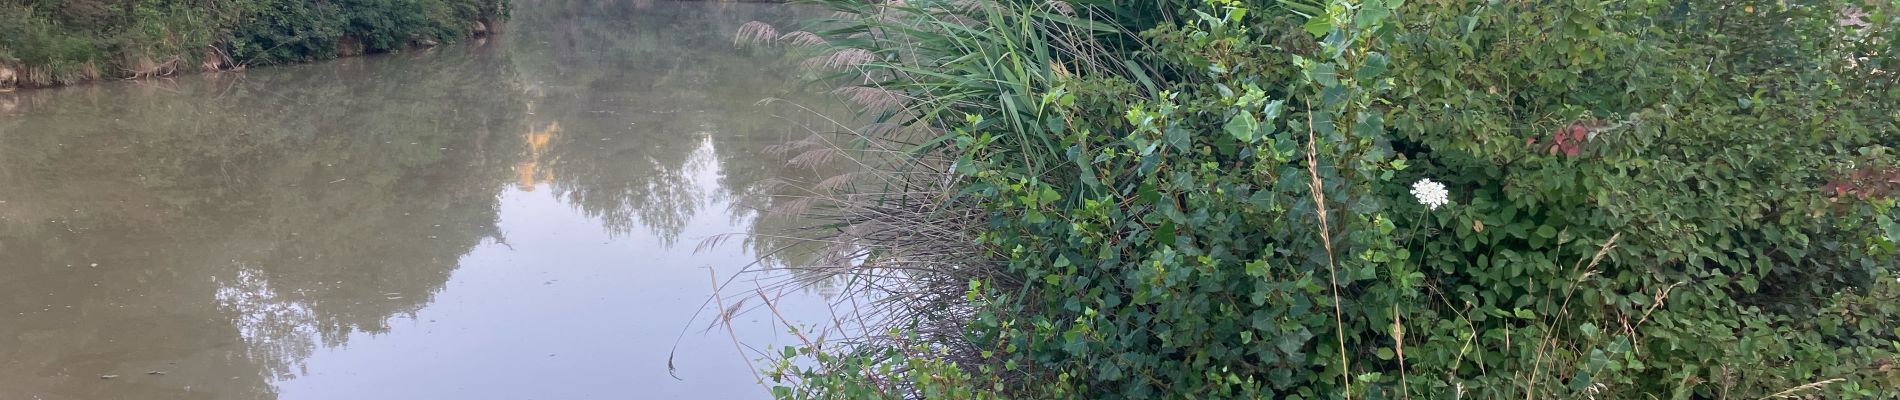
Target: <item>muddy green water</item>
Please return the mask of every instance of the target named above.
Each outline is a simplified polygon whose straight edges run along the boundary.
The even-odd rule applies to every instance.
[[[764,181],[794,173],[763,150],[802,132],[815,118],[756,103],[766,97],[797,97],[789,65],[733,48],[730,34],[751,19],[784,22],[810,14],[787,6],[702,2],[518,1],[513,22],[495,39],[414,52],[230,73],[0,94],[0,399],[730,399],[766,397],[732,338],[693,319],[711,291],[711,272],[730,277],[771,244],[733,240],[705,250],[697,245],[713,235],[754,231],[759,209],[773,201]],[[742,344],[767,350],[793,340],[757,313],[742,315],[735,329]],[[780,311],[796,318],[824,316],[821,293],[792,293]]]

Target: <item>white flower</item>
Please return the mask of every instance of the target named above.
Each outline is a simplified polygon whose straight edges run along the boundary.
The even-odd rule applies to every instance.
[[[1422,204],[1433,210],[1450,202],[1448,197],[1449,193],[1443,184],[1431,180],[1427,179],[1422,179],[1414,184],[1411,190],[1411,194]]]

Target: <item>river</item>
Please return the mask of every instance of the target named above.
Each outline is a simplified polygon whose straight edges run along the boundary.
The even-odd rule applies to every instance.
[[[747,363],[793,339],[768,311],[739,314],[731,331],[708,327],[713,279],[732,279],[740,289],[781,277],[752,264],[773,241],[711,238],[763,231],[761,212],[779,198],[767,181],[816,172],[786,167],[765,148],[802,135],[821,119],[794,108],[759,104],[764,97],[804,98],[793,67],[776,56],[734,48],[730,36],[746,21],[787,22],[810,14],[793,6],[704,2],[518,0],[512,20],[497,37],[424,50],[300,65],[0,94],[0,399],[736,399],[768,397]],[[822,289],[784,290],[778,313],[802,322],[827,316]]]

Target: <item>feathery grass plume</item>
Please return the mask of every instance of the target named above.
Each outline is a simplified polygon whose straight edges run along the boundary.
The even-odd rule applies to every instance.
[[[838,70],[863,65],[877,60],[876,54],[868,50],[856,48],[845,48],[823,53],[805,61],[805,67],[816,70]]]
[[[766,146],[762,148],[761,152],[765,155],[774,156],[783,156],[791,151],[794,147],[792,143],[781,143]]]
[[[862,134],[868,137],[881,138],[887,138],[891,137],[899,131],[905,128],[903,124],[892,122],[873,122],[857,128]]]
[[[842,188],[854,178],[855,173],[842,173],[824,179],[820,181],[812,186],[814,190],[822,192],[836,192]]]
[[[776,28],[772,25],[761,21],[751,21],[742,25],[734,36],[734,44],[737,46],[744,46],[748,45],[757,46],[769,46],[775,44],[779,35]]]
[[[814,169],[820,166],[828,164],[841,155],[840,151],[833,148],[814,148],[803,152],[787,161],[788,166]]]
[[[805,31],[792,31],[781,36],[777,39],[781,43],[799,47],[820,47],[830,44],[821,37],[813,33]]]
[[[904,100],[898,92],[882,88],[867,86],[846,86],[834,89],[834,92],[842,96],[865,112],[878,113],[892,112],[903,108]]]

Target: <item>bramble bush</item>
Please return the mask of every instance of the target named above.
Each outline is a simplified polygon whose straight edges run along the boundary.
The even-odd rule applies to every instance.
[[[889,279],[913,279],[987,268],[954,303],[926,305],[956,311],[874,323],[891,339],[878,346],[790,347],[770,372],[779,398],[1900,398],[1900,226],[1894,200],[1900,192],[1900,87],[1895,87],[1895,4],[1848,0],[1802,2],[1373,0],[1149,2],[819,2],[842,13],[776,39],[863,87],[904,101],[897,111],[866,108],[872,117],[911,127],[912,155],[953,159],[955,207],[979,207],[986,218],[944,220],[947,227],[971,232],[989,263],[949,262]],[[1410,190],[1426,179],[1445,184],[1450,205],[1421,205]],[[878,268],[880,258],[915,261],[919,255],[874,254],[858,268]],[[890,293],[881,304],[942,297]]]

